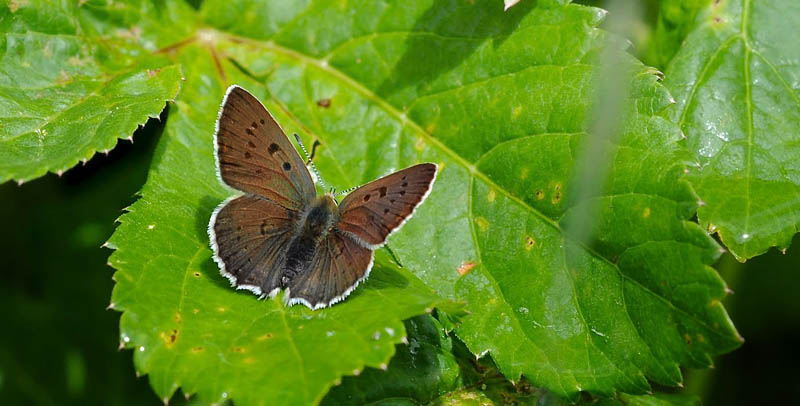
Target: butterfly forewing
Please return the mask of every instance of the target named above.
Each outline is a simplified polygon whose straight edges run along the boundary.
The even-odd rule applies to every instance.
[[[332,305],[347,296],[357,285],[360,281],[366,278],[372,266],[373,254],[372,250],[364,247],[349,236],[337,231],[333,231],[320,243],[308,271],[291,282],[289,291],[290,295],[289,303],[303,303],[312,309]]]
[[[313,181],[303,161],[283,131],[264,107],[252,94],[237,86],[231,86],[228,91],[222,105],[217,123],[216,150],[220,177],[227,184],[236,189],[264,197],[284,207],[298,209],[306,202],[311,201],[316,195]]]
[[[400,226],[413,212],[416,207],[422,202],[429,192],[437,171],[437,165],[429,163],[425,163],[410,167],[379,179],[362,186],[345,197],[340,205],[340,219],[335,228],[355,236],[364,242],[372,246],[378,246],[384,243],[389,234]]]
[[[212,218],[212,243],[215,249],[216,259],[222,271],[237,287],[251,290],[258,294],[269,294],[280,285],[281,270],[279,266],[286,254],[298,214],[295,210],[286,208],[258,196],[246,195],[234,199],[221,206]]]

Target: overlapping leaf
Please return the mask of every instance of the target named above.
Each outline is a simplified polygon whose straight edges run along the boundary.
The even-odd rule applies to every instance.
[[[184,67],[187,81],[171,112],[147,185],[110,243],[118,248],[110,261],[118,270],[113,302],[122,311],[122,341],[135,350],[136,368],[148,374],[158,395],[167,397],[180,386],[208,401],[232,397],[240,404],[316,402],[340,376],[369,365],[385,363],[403,334],[401,320],[442,302],[407,272],[411,271],[446,298],[466,299],[471,313],[455,330],[475,354],[490,352],[502,371],[515,381],[523,373],[535,385],[569,397],[584,389],[601,394],[647,391],[647,378],[671,385],[681,381],[678,365],[708,366],[712,355],[733,349],[740,341],[719,302],[725,285],[708,265],[719,255],[718,246],[691,221],[697,199],[680,179],[683,172],[679,130],[658,115],[671,101],[651,71],[620,53],[631,95],[622,109],[619,128],[607,147],[612,161],[600,193],[583,198],[574,179],[587,131],[588,114],[596,97],[597,57],[610,42],[597,27],[603,11],[551,1],[521,2],[504,14],[499,4],[421,1],[386,4],[366,0],[347,3],[313,2],[290,8],[279,2],[204,2],[200,12],[208,25],[164,49]],[[420,161],[439,162],[441,172],[429,199],[390,244],[407,270],[397,271],[383,255],[370,282],[343,303],[323,311],[289,308],[229,289],[211,261],[205,230],[211,210],[227,193],[215,180],[211,146],[212,123],[225,86],[235,81],[259,96],[287,130],[322,142],[318,163],[327,181],[341,190]],[[597,241],[582,244],[566,234],[586,210],[595,214],[589,227]]]
[[[0,7],[0,25],[2,32],[0,59],[0,182],[15,178],[19,183],[38,177],[49,171],[60,174],[80,161],[86,161],[96,152],[112,149],[119,138],[130,138],[135,129],[150,117],[156,117],[164,107],[166,101],[175,97],[180,86],[181,69],[160,58],[141,57],[138,43],[127,39],[131,32],[120,29],[112,35],[100,35],[82,18],[77,2],[66,1],[58,3],[35,1],[31,2],[9,2]]]
[[[762,253],[772,246],[787,248],[800,223],[800,86],[800,46],[792,38],[800,21],[800,4],[791,0],[752,1],[748,0],[713,1],[694,20],[691,32],[668,69],[665,83],[679,102],[671,115],[688,137],[687,144],[696,155],[697,167],[691,169],[691,182],[705,204],[697,213],[702,226],[719,233],[722,240],[736,257],[743,260]]]

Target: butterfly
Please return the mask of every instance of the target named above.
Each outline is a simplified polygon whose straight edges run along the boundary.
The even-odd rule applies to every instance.
[[[437,173],[437,165],[430,163],[417,164],[361,186],[345,196],[339,204],[333,194],[317,195],[315,184],[304,161],[279,125],[259,100],[241,87],[235,85],[228,88],[219,112],[214,140],[218,177],[222,183],[243,193],[224,200],[212,213],[208,229],[213,256],[222,274],[238,289],[246,289],[261,297],[273,296],[285,288],[284,300],[289,306],[300,303],[312,309],[330,306],[344,299],[368,276],[373,264],[373,251],[385,244],[387,237],[405,223],[430,192]]]

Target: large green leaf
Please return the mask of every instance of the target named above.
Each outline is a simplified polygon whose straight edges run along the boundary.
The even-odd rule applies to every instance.
[[[737,258],[743,260],[765,252],[769,247],[787,248],[800,223],[800,70],[800,46],[792,39],[800,22],[800,3],[792,0],[728,0],[714,2],[699,13],[683,46],[668,68],[666,84],[679,102],[671,115],[685,133],[688,147],[696,154],[697,166],[690,171],[691,182],[705,205],[698,210],[699,223],[718,235]]]
[[[120,138],[130,138],[137,127],[161,112],[167,100],[174,98],[180,86],[181,70],[163,59],[146,56],[137,42],[128,39],[129,32],[120,30],[113,35],[99,35],[83,18],[77,2],[69,1],[58,2],[33,1],[29,2],[8,2],[0,7],[0,49],[0,171],[0,183],[10,179],[20,182],[38,177],[49,171],[60,174],[81,161],[86,161],[98,151],[108,152]]]
[[[524,373],[535,384],[569,397],[582,390],[608,394],[616,390],[643,392],[648,389],[647,378],[673,386],[681,381],[678,365],[709,366],[711,356],[737,347],[740,340],[718,300],[725,295],[725,285],[708,265],[720,254],[717,246],[691,219],[697,201],[684,181],[679,129],[659,116],[672,100],[652,71],[619,54],[633,73],[630,80],[631,100],[626,104],[615,144],[608,146],[613,161],[601,194],[582,201],[574,177],[599,70],[595,57],[608,42],[605,35],[595,27],[603,14],[600,10],[551,2],[522,3],[504,14],[487,3],[471,5],[421,3],[385,5],[362,4],[355,19],[332,5],[314,3],[283,28],[263,30],[217,18],[217,27],[244,36],[242,48],[227,51],[252,76],[266,81],[272,97],[324,145],[319,165],[337,187],[346,187],[418,161],[439,161],[441,172],[429,200],[417,213],[427,221],[413,221],[390,241],[402,262],[442,295],[468,299],[471,314],[456,331],[474,353],[490,352],[500,367],[512,380]],[[594,212],[593,234],[599,239],[589,247],[566,238],[564,230],[587,207]],[[266,10],[240,5],[242,14],[262,22],[274,17]],[[206,14],[217,16],[222,12],[207,1]]]
[[[709,366],[710,356],[734,349],[740,341],[719,301],[726,287],[709,265],[719,254],[718,246],[690,219],[697,201],[684,181],[679,129],[659,116],[671,98],[650,70],[623,54],[615,54],[632,94],[621,110],[616,135],[604,146],[612,160],[600,192],[584,197],[576,179],[583,142],[593,136],[587,129],[601,68],[596,58],[611,42],[597,26],[603,11],[554,1],[522,2],[503,14],[500,4],[425,1],[382,3],[365,0],[343,4],[320,1],[289,7],[279,2],[204,2],[200,11],[208,26],[166,48],[184,70],[187,80],[172,109],[142,197],[125,217],[110,244],[118,248],[111,260],[117,271],[113,305],[122,310],[121,339],[134,349],[137,369],[148,374],[158,395],[168,398],[178,386],[209,401],[232,397],[240,404],[316,402],[341,375],[386,362],[405,331],[400,320],[444,304],[408,272],[448,299],[467,300],[471,314],[454,330],[475,354],[490,352],[501,370],[515,382],[522,373],[535,385],[572,398],[581,390],[603,394],[648,391],[647,377],[665,385],[680,383],[679,365]],[[210,139],[218,105],[227,83],[239,83],[261,98],[285,129],[322,142],[317,163],[327,181],[341,190],[420,161],[438,162],[441,170],[430,198],[389,242],[406,269],[397,270],[382,252],[369,282],[343,303],[321,311],[283,307],[275,300],[260,301],[229,288],[210,259],[205,228],[212,209],[229,193],[215,179]],[[597,240],[586,244],[566,235],[587,212],[594,214],[585,222]]]
[[[254,295],[230,288],[212,260],[205,229],[213,208],[231,193],[216,181],[211,141],[217,109],[227,83],[222,81],[205,46],[190,45],[180,51],[178,59],[186,69],[186,86],[170,111],[166,129],[140,200],[129,209],[109,245],[117,249],[109,261],[116,269],[112,306],[123,311],[120,332],[124,346],[134,349],[136,370],[150,375],[150,381],[158,395],[168,400],[178,387],[209,402],[232,398],[241,404],[308,404],[317,402],[342,375],[357,373],[367,365],[377,367],[386,363],[394,351],[394,345],[406,337],[402,320],[430,309],[443,302],[406,270],[397,270],[381,251],[369,281],[349,298],[346,304],[315,312],[301,306],[286,308],[279,298],[259,301]],[[263,95],[259,85],[236,73],[234,66],[226,62],[219,67],[225,69],[227,78]],[[279,122],[289,123],[287,116],[278,114]]]

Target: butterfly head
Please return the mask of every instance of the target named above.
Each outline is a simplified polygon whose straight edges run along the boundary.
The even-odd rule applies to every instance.
[[[339,214],[339,209],[332,195],[326,194],[316,198],[314,202],[310,207],[305,222],[306,229],[314,235],[324,235],[324,232],[332,226],[337,221]]]

